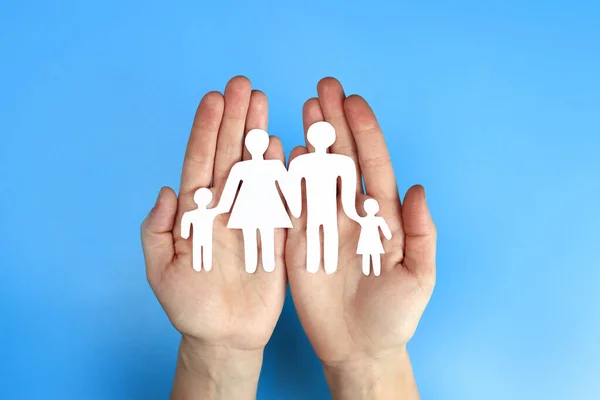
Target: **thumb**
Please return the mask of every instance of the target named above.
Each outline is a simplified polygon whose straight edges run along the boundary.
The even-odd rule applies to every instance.
[[[418,277],[422,277],[435,282],[436,254],[436,241],[437,235],[436,228],[429,211],[426,201],[425,192],[423,186],[416,185],[407,190],[402,207],[402,217],[405,234],[405,242],[404,265]]]
[[[154,206],[142,223],[141,228],[141,237],[148,279],[152,282],[153,278],[157,271],[161,270],[172,261],[174,254],[174,249],[172,229],[174,225],[177,208],[177,197],[175,193],[171,188],[163,187],[160,191],[158,197]]]

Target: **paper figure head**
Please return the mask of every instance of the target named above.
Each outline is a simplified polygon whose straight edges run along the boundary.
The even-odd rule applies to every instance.
[[[202,207],[206,208],[211,201],[213,196],[212,192],[207,188],[200,188],[195,192],[194,197],[194,202],[199,206],[197,207]]]
[[[324,152],[328,148],[335,142],[336,136],[335,129],[330,123],[323,121],[318,122],[314,123],[308,128],[307,133],[307,139],[310,144],[314,147],[316,151]]]
[[[374,199],[366,199],[364,203],[364,209],[367,215],[372,216],[370,215],[375,215],[379,210],[379,206],[378,202]]]
[[[262,158],[267,149],[269,145],[269,136],[267,132],[261,129],[251,129],[247,134],[245,140],[245,145],[247,149],[253,158]]]

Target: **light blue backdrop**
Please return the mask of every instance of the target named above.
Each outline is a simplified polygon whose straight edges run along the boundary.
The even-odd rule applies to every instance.
[[[245,74],[270,97],[270,133],[281,136],[287,153],[302,140],[301,105],[314,92],[319,77],[338,76],[349,93],[358,92],[372,103],[386,134],[402,192],[415,182],[424,184],[439,231],[438,283],[431,302],[409,347],[423,398],[460,400],[531,399],[600,399],[600,264],[598,254],[600,247],[600,4],[592,1],[372,1],[353,4],[343,1],[252,2],[56,1],[2,1],[0,11],[0,399],[167,399],[173,374],[178,338],[146,283],[137,229],[162,184],[177,187],[185,144],[197,102],[206,91],[222,88],[231,75]],[[327,399],[328,394],[320,367],[304,335],[289,299],[268,349],[259,390],[259,399]]]

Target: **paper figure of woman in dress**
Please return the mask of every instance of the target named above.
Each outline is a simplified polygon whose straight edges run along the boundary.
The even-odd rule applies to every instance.
[[[227,227],[233,229],[241,229],[243,234],[246,271],[253,274],[257,268],[257,229],[260,235],[262,255],[262,262],[264,270],[268,272],[273,271],[275,267],[275,257],[274,244],[276,228],[291,228],[292,224],[278,191],[276,183],[277,181],[285,197],[287,172],[283,163],[278,160],[264,160],[264,154],[269,144],[269,135],[262,129],[253,129],[246,135],[245,145],[251,155],[251,160],[241,161],[233,166],[228,177],[218,206],[219,212],[228,212],[233,205]],[[238,187],[240,188],[236,198]]]
[[[203,263],[205,271],[210,271],[212,267],[212,239],[213,223],[216,216],[220,213],[217,208],[207,209],[208,204],[211,202],[213,195],[209,188],[199,188],[194,195],[194,200],[198,207],[197,209],[191,211],[185,212],[182,218],[181,229],[181,237],[188,240],[190,233],[190,227],[193,227],[192,258],[193,269],[197,271],[201,271]]]
[[[362,270],[365,275],[369,275],[370,271],[371,261],[372,261],[374,275],[379,277],[381,270],[381,254],[385,253],[379,232],[380,228],[386,240],[390,240],[392,236],[391,232],[383,217],[374,215],[379,211],[379,203],[374,199],[367,199],[364,203],[364,209],[367,215],[360,218],[358,222],[361,226],[361,230],[358,243],[357,254],[362,254]]]

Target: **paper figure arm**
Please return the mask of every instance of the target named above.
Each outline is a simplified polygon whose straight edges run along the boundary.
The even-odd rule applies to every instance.
[[[220,214],[229,212],[232,206],[240,184],[241,178],[239,171],[239,162],[232,167],[232,168],[226,181],[221,197],[217,206],[213,209],[215,214]]]
[[[190,235],[190,230],[192,222],[191,220],[191,216],[192,216],[191,212],[185,212],[183,215],[181,225],[181,237],[184,239],[188,239]]]
[[[360,217],[357,213],[356,208],[356,187],[357,183],[356,172],[356,167],[354,162],[350,157],[345,157],[342,166],[340,175],[342,183],[341,184],[342,188],[341,198],[343,210],[350,219],[360,223]]]
[[[292,194],[289,182],[288,172],[283,163],[277,162],[277,167],[275,179],[278,184],[280,190],[283,195],[285,202],[289,205],[290,201],[294,201],[291,198]]]
[[[301,169],[301,164],[299,164],[297,158],[290,163],[285,182],[281,187],[289,209],[292,215],[296,218],[300,217],[302,210],[302,195],[301,186],[302,176],[299,170]]]
[[[389,240],[392,238],[392,234],[389,227],[387,223],[383,217],[380,217],[380,223],[379,225],[385,238],[388,240]]]

